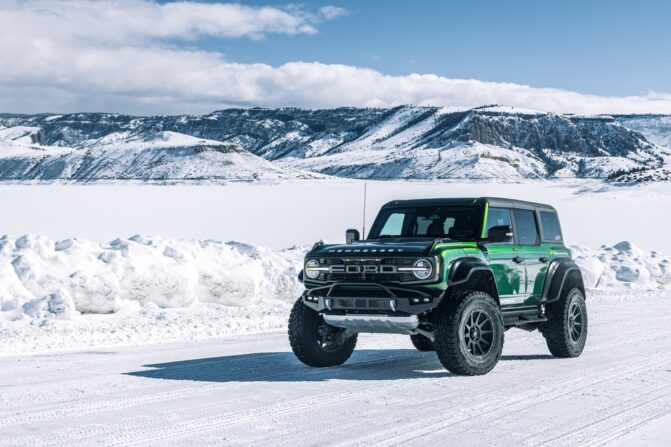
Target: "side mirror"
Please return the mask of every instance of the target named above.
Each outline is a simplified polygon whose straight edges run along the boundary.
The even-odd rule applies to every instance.
[[[489,229],[487,233],[487,238],[488,242],[495,243],[500,243],[511,242],[513,238],[513,231],[511,226],[507,225],[503,225],[501,226],[496,226]]]
[[[348,229],[346,232],[346,244],[352,244],[352,243],[360,240],[360,234],[358,230],[354,229]]]

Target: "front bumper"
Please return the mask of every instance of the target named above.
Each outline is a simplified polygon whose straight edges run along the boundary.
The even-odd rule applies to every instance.
[[[303,303],[316,311],[327,314],[338,314],[342,315],[357,314],[415,315],[420,314],[433,309],[439,305],[443,296],[442,290],[432,294],[428,292],[369,282],[364,283],[336,282],[329,285],[306,290],[302,297]]]

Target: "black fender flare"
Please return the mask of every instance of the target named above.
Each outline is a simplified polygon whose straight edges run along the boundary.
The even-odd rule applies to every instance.
[[[558,301],[565,286],[571,275],[577,275],[577,284],[584,296],[585,292],[584,283],[580,269],[571,258],[556,258],[549,264],[545,280],[541,297],[541,304],[548,304]]]
[[[447,284],[448,288],[457,287],[469,283],[475,274],[482,273],[488,276],[492,284],[491,291],[495,300],[499,303],[498,289],[496,283],[494,274],[490,266],[481,259],[477,257],[467,256],[455,260],[452,265],[449,272]]]

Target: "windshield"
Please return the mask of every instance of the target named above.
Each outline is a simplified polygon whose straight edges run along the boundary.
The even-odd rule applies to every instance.
[[[478,206],[433,206],[414,206],[383,209],[376,218],[368,238],[372,239],[393,238],[444,238],[462,241],[474,241],[480,236],[482,217],[482,208]]]

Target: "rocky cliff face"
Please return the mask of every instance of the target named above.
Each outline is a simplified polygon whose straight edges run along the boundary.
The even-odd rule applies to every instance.
[[[667,143],[664,128],[671,129],[671,118],[662,116],[611,117],[603,116],[589,117],[551,114],[503,107],[488,107],[466,110],[448,108],[403,106],[391,109],[344,108],[328,110],[280,109],[228,109],[201,116],[186,115],[140,117],[112,114],[36,115],[32,116],[0,115],[0,180],[137,178],[142,179],[227,179],[233,172],[224,161],[231,158],[233,153],[261,178],[269,172],[281,178],[311,176],[304,171],[349,177],[386,179],[403,178],[427,179],[431,178],[612,177],[618,172],[663,169],[665,153],[659,146]],[[206,148],[211,152],[206,158],[198,148]]]

